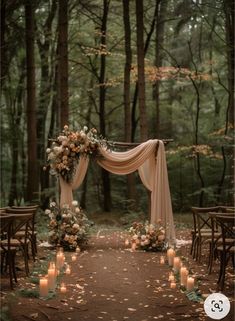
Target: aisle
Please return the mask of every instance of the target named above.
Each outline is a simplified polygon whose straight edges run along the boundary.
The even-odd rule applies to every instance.
[[[63,280],[67,286],[67,294],[58,293],[55,298],[45,301],[33,298],[19,298],[16,309],[13,303],[12,308],[12,320],[17,321],[29,320],[46,321],[63,321],[67,320],[76,321],[119,321],[184,320],[209,320],[204,313],[203,304],[189,301],[179,289],[170,289],[168,279],[169,269],[168,265],[159,265],[159,258],[161,253],[130,252],[124,245],[125,235],[119,231],[114,232],[106,230],[101,230],[90,239],[88,248],[78,256],[77,261],[71,262],[71,253],[66,253],[66,260],[71,266],[72,274],[63,276]],[[228,316],[225,320],[231,320]]]

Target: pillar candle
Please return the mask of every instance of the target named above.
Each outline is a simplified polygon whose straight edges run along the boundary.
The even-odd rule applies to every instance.
[[[160,256],[160,264],[164,264],[165,263],[165,259],[164,256]]]
[[[174,257],[173,260],[173,267],[175,272],[179,272],[181,265],[181,261],[179,257]]]
[[[61,293],[66,293],[67,291],[67,287],[66,289],[65,283],[61,283],[60,290]]]
[[[175,281],[175,278],[173,273],[171,272],[170,271],[168,280],[171,281]]]
[[[56,275],[57,273],[56,268],[52,268],[54,267],[50,268],[49,266],[48,273],[48,289],[50,290],[54,290],[56,285]]]
[[[71,272],[71,270],[69,264],[66,268],[65,272],[68,276]]]
[[[173,289],[177,288],[176,287],[176,284],[173,280],[170,284],[170,288]]]
[[[81,251],[80,247],[78,245],[76,248],[76,253],[80,253]]]
[[[180,281],[181,285],[186,287],[187,286],[187,282],[188,274],[189,273],[187,269],[187,268],[182,266],[180,270]]]
[[[48,282],[47,278],[43,277],[45,278],[41,278],[39,281],[39,289],[40,297],[46,297],[48,294]]]
[[[190,291],[194,289],[194,281],[195,281],[193,277],[188,277],[187,280],[187,290]]]
[[[71,259],[73,260],[71,261],[76,261],[77,257],[76,254],[72,254]]]
[[[59,251],[56,256],[56,265],[58,269],[62,268],[64,264],[65,256],[64,258],[64,253],[61,251]]]
[[[133,250],[131,251],[135,251],[136,249],[136,243],[132,243],[131,249]]]
[[[173,258],[175,257],[175,253],[174,249],[171,248],[167,250],[168,265],[169,264],[171,267],[173,264]]]
[[[125,241],[125,246],[129,246],[129,240],[127,238]]]

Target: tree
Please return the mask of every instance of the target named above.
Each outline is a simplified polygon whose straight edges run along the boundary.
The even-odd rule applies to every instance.
[[[156,6],[156,17],[155,15],[156,22],[156,31],[155,35],[156,39],[155,44],[155,64],[156,68],[160,68],[162,66],[163,58],[163,52],[162,47],[163,49],[164,33],[165,18],[167,11],[167,0],[158,0]],[[160,94],[159,90],[160,84],[160,80],[157,79],[154,84],[153,87],[153,95],[155,99],[156,103],[156,138],[160,138],[160,106]]]
[[[104,51],[102,54],[102,50],[106,50],[106,38],[107,24],[109,5],[109,0],[103,0],[103,12],[101,24],[100,46],[101,52],[100,59],[100,63],[99,86],[99,116],[100,130],[101,134],[105,137],[106,136],[105,115],[105,100],[106,90],[105,82],[106,60],[106,54]],[[109,174],[106,170],[102,169],[101,168],[102,174],[103,190],[104,202],[103,206],[105,211],[111,211],[111,190]]]
[[[28,0],[25,4],[25,24],[26,46],[26,58],[27,80],[27,100],[26,104],[27,124],[27,132],[28,162],[27,201],[32,201],[38,198],[38,171],[37,152],[36,113],[36,98],[35,75],[35,64],[34,51],[35,29],[34,23],[35,19],[34,14],[34,5],[32,1]]]
[[[58,74],[59,80],[58,80],[59,114],[59,128],[63,128],[64,125],[68,123],[69,117],[69,105],[68,82],[68,1],[59,0],[58,24]]]
[[[144,36],[143,31],[144,33],[143,12],[143,0],[136,0],[136,11],[137,43],[137,54],[138,84],[139,104],[140,126],[140,137],[141,141],[145,141],[146,140],[148,135],[147,126],[147,119],[145,103],[145,75],[144,52]]]

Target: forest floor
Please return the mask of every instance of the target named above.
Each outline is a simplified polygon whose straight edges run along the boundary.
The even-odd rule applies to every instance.
[[[141,251],[131,252],[124,244],[127,234],[125,229],[113,219],[102,217],[96,223],[96,227],[93,231],[87,246],[78,256],[76,261],[71,261],[71,253],[65,251],[66,261],[71,267],[71,275],[62,275],[61,280],[68,287],[65,295],[58,290],[53,298],[47,300],[31,297],[24,297],[19,293],[20,289],[38,288],[29,279],[24,277],[23,271],[18,271],[18,283],[14,290],[10,292],[8,279],[2,278],[1,287],[1,297],[2,315],[1,320],[24,321],[30,320],[43,321],[62,321],[66,320],[77,321],[112,321],[191,320],[212,320],[204,313],[203,302],[194,302],[189,300],[185,293],[181,291],[178,285],[176,289],[170,289],[168,278],[170,267],[166,264],[159,264],[160,256],[166,254],[159,252],[145,252]],[[196,278],[198,287],[203,297],[217,290],[218,263],[215,265],[212,274],[206,274],[207,251],[203,252],[202,264],[195,262],[190,255],[190,229],[178,225],[177,231],[177,254],[186,258],[188,267]],[[223,320],[233,320],[234,314],[234,280],[231,274],[226,281],[226,286],[223,293],[229,297],[231,305],[231,311]],[[53,249],[39,247],[38,262],[43,264],[48,255],[56,255]]]

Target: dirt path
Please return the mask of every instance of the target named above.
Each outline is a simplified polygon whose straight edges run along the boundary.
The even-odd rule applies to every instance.
[[[66,283],[68,290],[66,294],[57,293],[55,298],[45,301],[33,298],[19,298],[17,302],[12,302],[11,308],[12,320],[17,321],[29,320],[46,321],[62,321],[66,320],[77,321],[94,321],[98,320],[111,321],[124,321],[177,320],[212,320],[204,315],[203,304],[189,301],[185,294],[178,289],[170,289],[168,280],[169,266],[159,264],[160,253],[131,252],[125,248],[124,243],[125,237],[124,233],[119,231],[113,232],[101,230],[90,239],[88,248],[80,254],[76,262],[71,262],[71,254],[66,253],[66,260],[71,266],[72,272],[69,276],[64,275],[61,280]],[[223,320],[234,320],[231,314]]]

